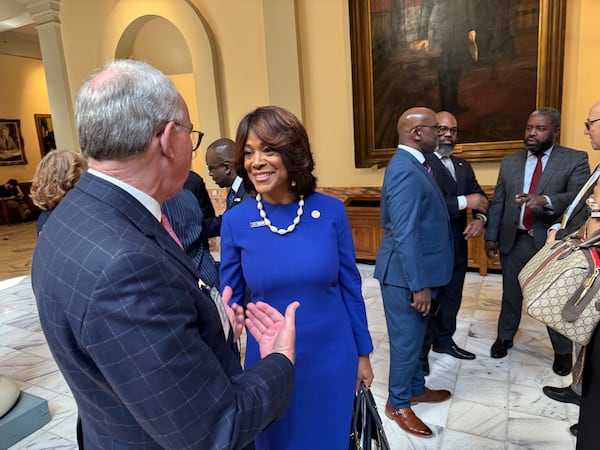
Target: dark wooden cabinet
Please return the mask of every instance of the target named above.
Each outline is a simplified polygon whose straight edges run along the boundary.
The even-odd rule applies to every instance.
[[[373,195],[351,196],[344,201],[347,212],[354,240],[357,260],[375,261],[383,233],[380,223],[380,197]],[[468,268],[477,269],[482,276],[487,275],[488,270],[501,270],[500,261],[489,261],[485,253],[484,235],[468,241]],[[482,186],[491,201],[495,186]],[[468,210],[468,217],[472,218],[472,214]]]

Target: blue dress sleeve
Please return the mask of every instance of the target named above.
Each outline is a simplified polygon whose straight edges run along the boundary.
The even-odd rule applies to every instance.
[[[337,214],[337,232],[339,261],[340,267],[338,276],[340,289],[343,301],[349,318],[359,356],[370,354],[373,350],[373,346],[370,334],[368,328],[365,304],[362,294],[362,283],[360,274],[356,265],[355,256],[355,251],[353,238],[347,215],[343,205],[341,205]]]

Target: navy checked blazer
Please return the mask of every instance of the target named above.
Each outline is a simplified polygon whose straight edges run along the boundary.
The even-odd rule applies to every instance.
[[[197,285],[197,269],[150,212],[128,193],[107,181],[86,173],[53,212],[39,237],[32,262],[32,283],[42,327],[51,350],[77,401],[86,449],[238,449],[250,444],[255,435],[285,411],[293,388],[293,366],[285,356],[278,354],[268,356],[250,370],[243,372],[233,347],[231,332],[226,341],[214,302]]]

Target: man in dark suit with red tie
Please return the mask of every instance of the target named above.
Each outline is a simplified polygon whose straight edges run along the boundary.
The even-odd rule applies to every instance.
[[[590,173],[587,153],[564,147],[557,143],[560,127],[560,113],[552,108],[542,108],[531,113],[527,122],[524,139],[525,149],[505,157],[501,164],[494,196],[488,215],[488,223],[485,235],[485,246],[488,257],[493,260],[499,253],[502,269],[503,289],[501,310],[498,322],[498,335],[490,350],[492,358],[504,358],[511,347],[521,319],[522,295],[517,276],[524,264],[545,244],[549,227],[559,219],[585,183]],[[555,355],[552,369],[559,375],[569,375],[572,365],[572,343],[568,339],[552,330],[548,329]]]
[[[458,130],[456,116],[443,110],[435,115],[440,126],[438,144],[436,152],[425,154],[425,159],[431,164],[434,178],[441,190],[450,216],[454,245],[454,264],[452,278],[448,284],[438,288],[437,298],[440,304],[437,314],[431,318],[421,357],[424,373],[429,374],[428,352],[432,346],[433,352],[444,353],[459,359],[476,359],[474,354],[458,346],[453,339],[456,328],[456,317],[461,305],[463,288],[467,266],[468,251],[467,240],[481,235],[487,220],[485,213],[488,207],[487,196],[478,183],[471,165],[465,160],[452,155],[457,139]],[[467,224],[467,207],[472,210],[473,220]]]
[[[251,444],[256,435],[286,411],[294,385],[294,313],[297,303],[288,306],[285,317],[266,304],[248,305],[246,326],[259,342],[262,361],[244,373],[233,345],[242,331],[243,312],[241,307],[228,311],[218,295],[199,286],[197,268],[179,246],[160,210],[161,203],[179,193],[188,175],[195,143],[199,143],[199,132],[193,130],[187,106],[170,80],[158,70],[140,61],[120,60],[111,62],[82,85],[78,95],[75,115],[81,148],[90,168],[51,214],[36,245],[32,265],[32,283],[42,327],[52,353],[76,400],[83,438],[82,447],[91,450],[116,449],[241,449]],[[232,294],[225,288],[224,301]]]

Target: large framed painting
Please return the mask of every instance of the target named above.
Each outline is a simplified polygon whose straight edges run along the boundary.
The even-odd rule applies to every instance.
[[[27,164],[27,160],[24,151],[20,125],[20,120],[0,119],[0,166],[5,165],[10,165]]]
[[[426,106],[436,111],[447,110],[457,117],[459,128],[458,143],[455,153],[470,161],[498,161],[505,155],[523,147],[523,131],[528,115],[538,107],[552,106],[560,110],[561,106],[566,0],[349,0],[355,146],[355,167],[384,167],[395,152],[397,143],[396,122],[403,111],[414,106]]]

